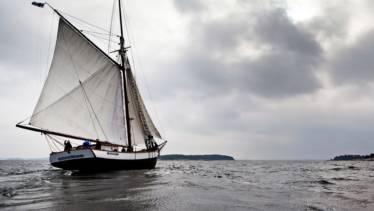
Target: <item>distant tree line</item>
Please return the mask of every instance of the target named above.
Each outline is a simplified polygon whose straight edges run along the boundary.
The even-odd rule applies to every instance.
[[[344,160],[373,160],[374,162],[374,153],[372,153],[368,155],[342,155],[334,157],[332,160],[337,160],[335,161]]]

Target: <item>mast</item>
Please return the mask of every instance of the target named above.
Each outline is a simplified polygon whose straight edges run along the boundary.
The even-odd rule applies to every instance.
[[[120,41],[120,48],[119,52],[121,59],[121,72],[123,80],[124,99],[125,103],[124,107],[125,107],[126,128],[127,133],[128,145],[128,151],[133,151],[133,149],[131,141],[131,128],[130,121],[128,104],[129,104],[127,89],[127,84],[126,71],[130,70],[127,66],[126,54],[126,50],[124,46],[124,39],[123,32],[122,17],[121,4],[121,0],[118,0],[119,11],[120,27],[121,32]]]

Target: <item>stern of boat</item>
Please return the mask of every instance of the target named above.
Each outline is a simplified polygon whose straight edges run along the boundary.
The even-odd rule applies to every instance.
[[[50,154],[50,162],[52,166],[68,170],[73,170],[79,168],[80,168],[82,162],[86,160],[95,158],[95,155],[91,149],[83,149],[79,150],[66,151],[58,152],[54,152]]]

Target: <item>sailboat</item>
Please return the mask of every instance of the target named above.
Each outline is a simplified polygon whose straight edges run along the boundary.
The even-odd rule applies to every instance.
[[[47,3],[32,2],[32,5],[42,8],[46,5],[54,11],[59,17],[56,42],[53,56],[47,77],[38,101],[28,122],[19,122],[16,127],[41,133],[45,136],[49,145],[55,147],[60,145],[65,148],[50,152],[50,162],[52,166],[68,170],[92,171],[103,170],[146,169],[155,168],[160,153],[166,142],[160,135],[147,110],[140,93],[129,62],[127,49],[124,44],[121,4],[121,0],[118,0],[119,14],[121,34],[119,38],[121,47],[118,51],[120,61],[116,61],[101,49],[58,11]],[[71,146],[74,141],[82,144]]]

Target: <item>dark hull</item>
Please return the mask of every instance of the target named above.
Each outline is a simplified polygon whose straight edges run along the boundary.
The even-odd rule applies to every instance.
[[[100,171],[123,170],[149,169],[155,168],[157,161],[157,157],[153,158],[146,159],[132,160],[120,160],[100,158],[94,157],[96,158],[90,158],[70,160],[55,163],[51,163],[52,166],[66,170],[71,170],[86,171],[93,172]]]

